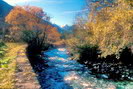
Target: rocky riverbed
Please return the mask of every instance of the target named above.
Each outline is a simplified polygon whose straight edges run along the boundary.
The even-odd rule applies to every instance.
[[[48,56],[47,60],[46,58],[44,59],[48,61],[46,63],[48,66],[42,72],[38,73],[38,79],[41,85],[41,88],[44,89],[132,89],[133,87],[133,82],[129,81],[116,81],[108,80],[108,77],[110,77],[106,74],[97,75],[93,74],[91,69],[90,69],[84,65],[78,63],[77,61],[73,60],[69,60],[70,58],[66,49],[64,48],[54,48],[56,49],[52,49],[46,52],[43,54]],[[101,77],[102,78],[97,78],[97,76]]]

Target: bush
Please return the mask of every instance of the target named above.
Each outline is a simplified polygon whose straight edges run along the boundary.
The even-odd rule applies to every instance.
[[[100,51],[99,51],[97,46],[87,45],[82,45],[84,46],[80,46],[78,47],[79,51],[80,57],[79,59],[81,60],[77,60],[81,63],[86,64],[89,62],[93,62],[91,61],[95,62],[98,58],[99,53],[100,55]]]
[[[42,52],[42,51],[47,50],[49,47],[49,43],[48,45],[47,40],[45,34],[42,30],[26,30],[22,32],[24,33],[23,34],[22,37],[23,41],[27,43],[28,45],[27,50],[26,48],[27,52],[27,55],[32,66],[35,71],[38,72],[42,71],[44,68],[42,67],[45,67],[45,61],[46,60],[42,59],[42,54],[41,56]]]
[[[25,30],[24,32],[23,30],[22,40],[28,44],[28,49],[36,54],[40,54],[41,51],[44,50],[48,49],[48,45],[45,34],[42,30]]]
[[[130,48],[127,47],[124,49],[123,50],[120,54],[120,62],[121,60],[123,64],[128,64],[126,65],[132,64],[133,66],[133,54]]]
[[[22,37],[21,37],[24,42],[28,43],[32,42],[32,41],[35,37],[33,30],[26,30],[22,31]]]
[[[3,57],[6,51],[5,50],[6,46],[7,47],[4,42],[0,42],[0,57]]]

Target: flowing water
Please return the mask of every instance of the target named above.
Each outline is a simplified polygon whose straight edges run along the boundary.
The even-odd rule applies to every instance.
[[[41,85],[43,89],[133,89],[133,82],[115,82],[103,79],[98,79],[93,75],[91,75],[91,71],[83,65],[82,65],[77,62],[73,60],[68,60],[71,58],[69,58],[67,50],[64,48],[57,48],[50,50],[44,53],[44,54],[48,56],[48,60],[47,64],[50,65],[44,71],[40,73],[39,79],[40,79],[42,84]]]

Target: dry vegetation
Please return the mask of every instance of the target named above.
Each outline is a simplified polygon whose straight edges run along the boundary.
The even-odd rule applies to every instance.
[[[13,43],[7,43],[8,48],[7,48],[6,52],[7,50],[7,52],[3,58],[1,60],[5,62],[9,62],[6,64],[5,63],[1,69],[0,67],[0,88],[14,88],[14,78],[16,67],[16,60],[15,60],[17,56],[19,50],[23,48],[25,46],[23,44]]]

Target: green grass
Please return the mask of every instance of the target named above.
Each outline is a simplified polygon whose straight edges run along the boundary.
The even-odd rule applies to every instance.
[[[14,78],[16,67],[16,60],[15,60],[17,56],[19,50],[23,48],[24,48],[24,44],[16,43],[6,43],[7,46],[6,51],[6,52],[2,58],[1,56],[0,63],[1,63],[0,70],[0,89],[3,88],[11,88],[9,89],[14,88]]]

